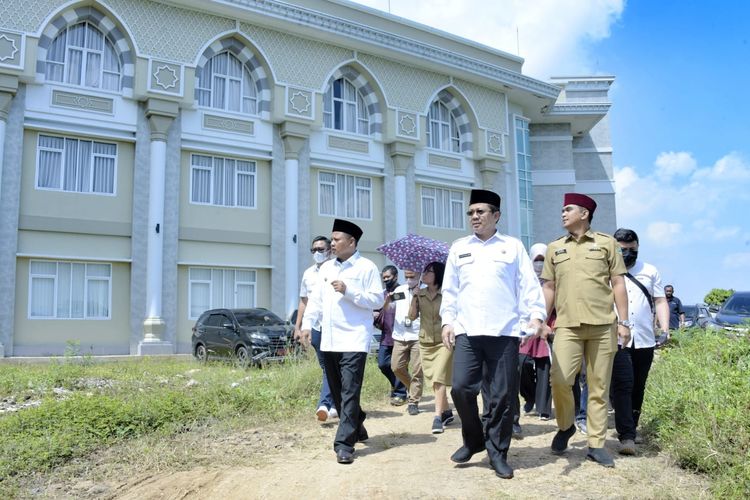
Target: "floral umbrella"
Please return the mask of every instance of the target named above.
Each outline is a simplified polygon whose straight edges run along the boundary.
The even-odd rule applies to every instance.
[[[399,239],[382,245],[376,248],[392,261],[395,265],[401,269],[422,272],[427,265],[432,262],[445,262],[447,259],[449,248],[447,244],[441,241],[413,234],[409,234]]]

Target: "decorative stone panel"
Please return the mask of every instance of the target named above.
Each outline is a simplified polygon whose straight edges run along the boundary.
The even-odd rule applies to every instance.
[[[397,128],[396,132],[398,136],[414,139],[419,139],[419,115],[415,113],[399,110],[397,112]]]
[[[98,96],[62,91],[54,90],[52,96],[52,104],[53,106],[70,108],[107,114],[113,114],[114,110],[114,103],[113,99],[106,98]]]
[[[468,82],[461,80],[454,80],[454,84],[464,95],[471,105],[477,116],[478,124],[480,126],[507,132],[507,119],[506,98],[505,94]]]
[[[205,129],[210,129],[223,131],[246,135],[254,136],[254,122],[249,120],[244,120],[236,118],[207,114],[207,113],[203,115],[202,127]]]
[[[4,67],[18,69],[22,69],[23,65],[25,49],[25,37],[23,34],[5,30],[0,30],[0,67]]]
[[[36,32],[41,28],[41,24],[50,13],[61,5],[67,2],[67,0],[3,0],[0,4],[0,27],[26,32]]]
[[[357,59],[376,75],[386,97],[388,105],[419,113],[424,113],[430,105],[430,99],[437,89],[450,84],[450,79],[446,76],[422,70],[409,66],[366,54],[359,54]]]
[[[305,118],[312,120],[315,116],[314,104],[315,100],[315,94],[311,91],[294,87],[286,87],[286,107],[285,111],[287,115]]]
[[[486,133],[486,149],[488,154],[491,155],[504,157],[506,155],[505,142],[505,136],[502,132],[489,130]]]
[[[290,84],[312,89],[322,89],[326,82],[326,77],[332,70],[343,62],[353,59],[353,52],[347,49],[283,33],[247,23],[240,23],[240,32],[244,34],[258,46],[272,63],[275,76],[278,82]]]
[[[328,147],[330,148],[365,154],[369,153],[369,141],[364,141],[332,135],[328,135]]]
[[[460,169],[461,167],[461,163],[460,159],[448,156],[431,153],[428,156],[428,161],[431,166],[435,166],[447,168]]]
[[[153,92],[177,96],[182,96],[184,91],[184,67],[180,64],[162,61],[153,59],[149,59],[148,84],[148,91]]]

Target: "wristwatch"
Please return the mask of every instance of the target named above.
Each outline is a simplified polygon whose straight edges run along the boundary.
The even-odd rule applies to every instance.
[[[626,320],[620,320],[617,322],[619,326],[620,325],[625,327],[629,329],[632,328],[632,324],[630,321]]]

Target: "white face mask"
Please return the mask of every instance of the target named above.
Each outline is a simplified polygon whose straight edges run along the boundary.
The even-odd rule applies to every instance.
[[[419,285],[419,278],[408,278],[406,281],[407,284],[409,288],[413,288]]]
[[[324,252],[317,251],[313,253],[313,257],[314,261],[318,264],[320,264],[328,260],[329,256],[329,252],[326,251]]]
[[[541,275],[543,269],[544,263],[544,261],[538,260],[537,261],[533,261],[533,267],[535,272],[538,277]]]

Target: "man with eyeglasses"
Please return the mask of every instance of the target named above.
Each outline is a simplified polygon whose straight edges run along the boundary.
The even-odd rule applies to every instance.
[[[318,236],[313,239],[310,250],[315,263],[304,271],[300,288],[300,295],[294,332],[295,339],[300,340],[301,336],[300,328],[308,300],[308,297],[319,284],[319,272],[321,265],[331,258],[330,245],[330,239],[324,236]],[[314,349],[320,366],[322,370],[322,382],[316,415],[319,422],[324,422],[330,418],[335,418],[339,416],[334,405],[323,362],[323,357],[320,347],[321,337],[320,320],[311,328],[311,343]]]
[[[511,441],[513,418],[512,398],[518,374],[518,351],[521,339],[526,334],[539,334],[546,314],[542,291],[531,262],[520,240],[498,232],[495,227],[500,218],[500,198],[494,191],[472,190],[467,214],[474,234],[457,240],[450,247],[443,282],[441,313],[442,321],[442,340],[446,347],[454,351],[453,371],[451,395],[461,420],[463,444],[450,458],[457,463],[467,463],[474,454],[486,449],[493,469],[498,477],[509,479],[513,477],[513,470],[506,461]],[[480,419],[477,398],[480,391],[486,396],[484,416]]]

